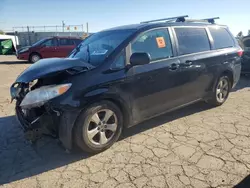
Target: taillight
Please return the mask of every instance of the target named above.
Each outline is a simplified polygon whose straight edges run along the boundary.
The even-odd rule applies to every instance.
[[[242,57],[244,51],[243,50],[239,50],[237,53],[239,57]]]

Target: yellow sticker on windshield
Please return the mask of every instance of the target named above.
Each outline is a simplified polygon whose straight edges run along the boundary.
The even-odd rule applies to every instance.
[[[166,45],[165,41],[163,37],[157,37],[156,40],[158,47],[158,48],[162,48],[166,47]]]

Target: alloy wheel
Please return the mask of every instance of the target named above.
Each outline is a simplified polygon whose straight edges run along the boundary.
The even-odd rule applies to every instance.
[[[95,113],[90,119],[87,129],[87,135],[90,142],[95,145],[103,145],[109,142],[114,136],[117,129],[118,123],[117,117],[113,111],[108,109],[102,109]]]
[[[221,103],[225,101],[228,95],[229,91],[229,84],[227,79],[225,78],[221,78],[217,86],[216,91],[216,97],[218,101],[219,102]]]
[[[32,58],[32,62],[34,62],[34,63],[38,61],[39,59],[40,61],[40,57],[37,55],[32,55],[31,60]]]

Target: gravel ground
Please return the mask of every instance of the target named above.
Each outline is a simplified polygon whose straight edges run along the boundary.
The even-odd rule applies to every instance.
[[[85,153],[76,152],[70,154],[65,151],[56,140],[45,138],[38,141],[35,145],[31,145],[24,140],[22,132],[14,115],[14,104],[10,104],[9,87],[20,73],[30,65],[25,62],[18,61],[12,56],[0,56],[0,85],[1,89],[0,96],[0,187],[40,187],[108,187],[130,188],[153,187],[169,187],[173,188],[186,187],[195,187],[199,188],[206,187],[232,187],[238,184],[239,187],[250,187],[250,115],[250,78],[243,78],[231,94],[228,100],[223,106],[210,109],[207,105],[200,103],[159,117],[126,130],[120,140],[105,152],[92,156]]]

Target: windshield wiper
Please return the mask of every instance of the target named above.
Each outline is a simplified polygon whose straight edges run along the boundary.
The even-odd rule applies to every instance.
[[[87,54],[87,63],[90,63],[90,55],[89,44],[87,44],[87,50],[86,48]]]
[[[77,46],[73,52],[72,50],[72,53],[68,56],[71,56],[71,54],[73,58],[80,50],[82,46],[82,44],[81,44]],[[90,64],[90,55],[89,44],[87,44],[86,46],[87,50],[86,48],[87,56],[86,62],[89,64]]]
[[[71,56],[72,54],[73,58],[76,54],[77,53],[79,52],[82,45],[83,44],[79,44],[75,49],[76,50],[74,50],[68,55]]]

